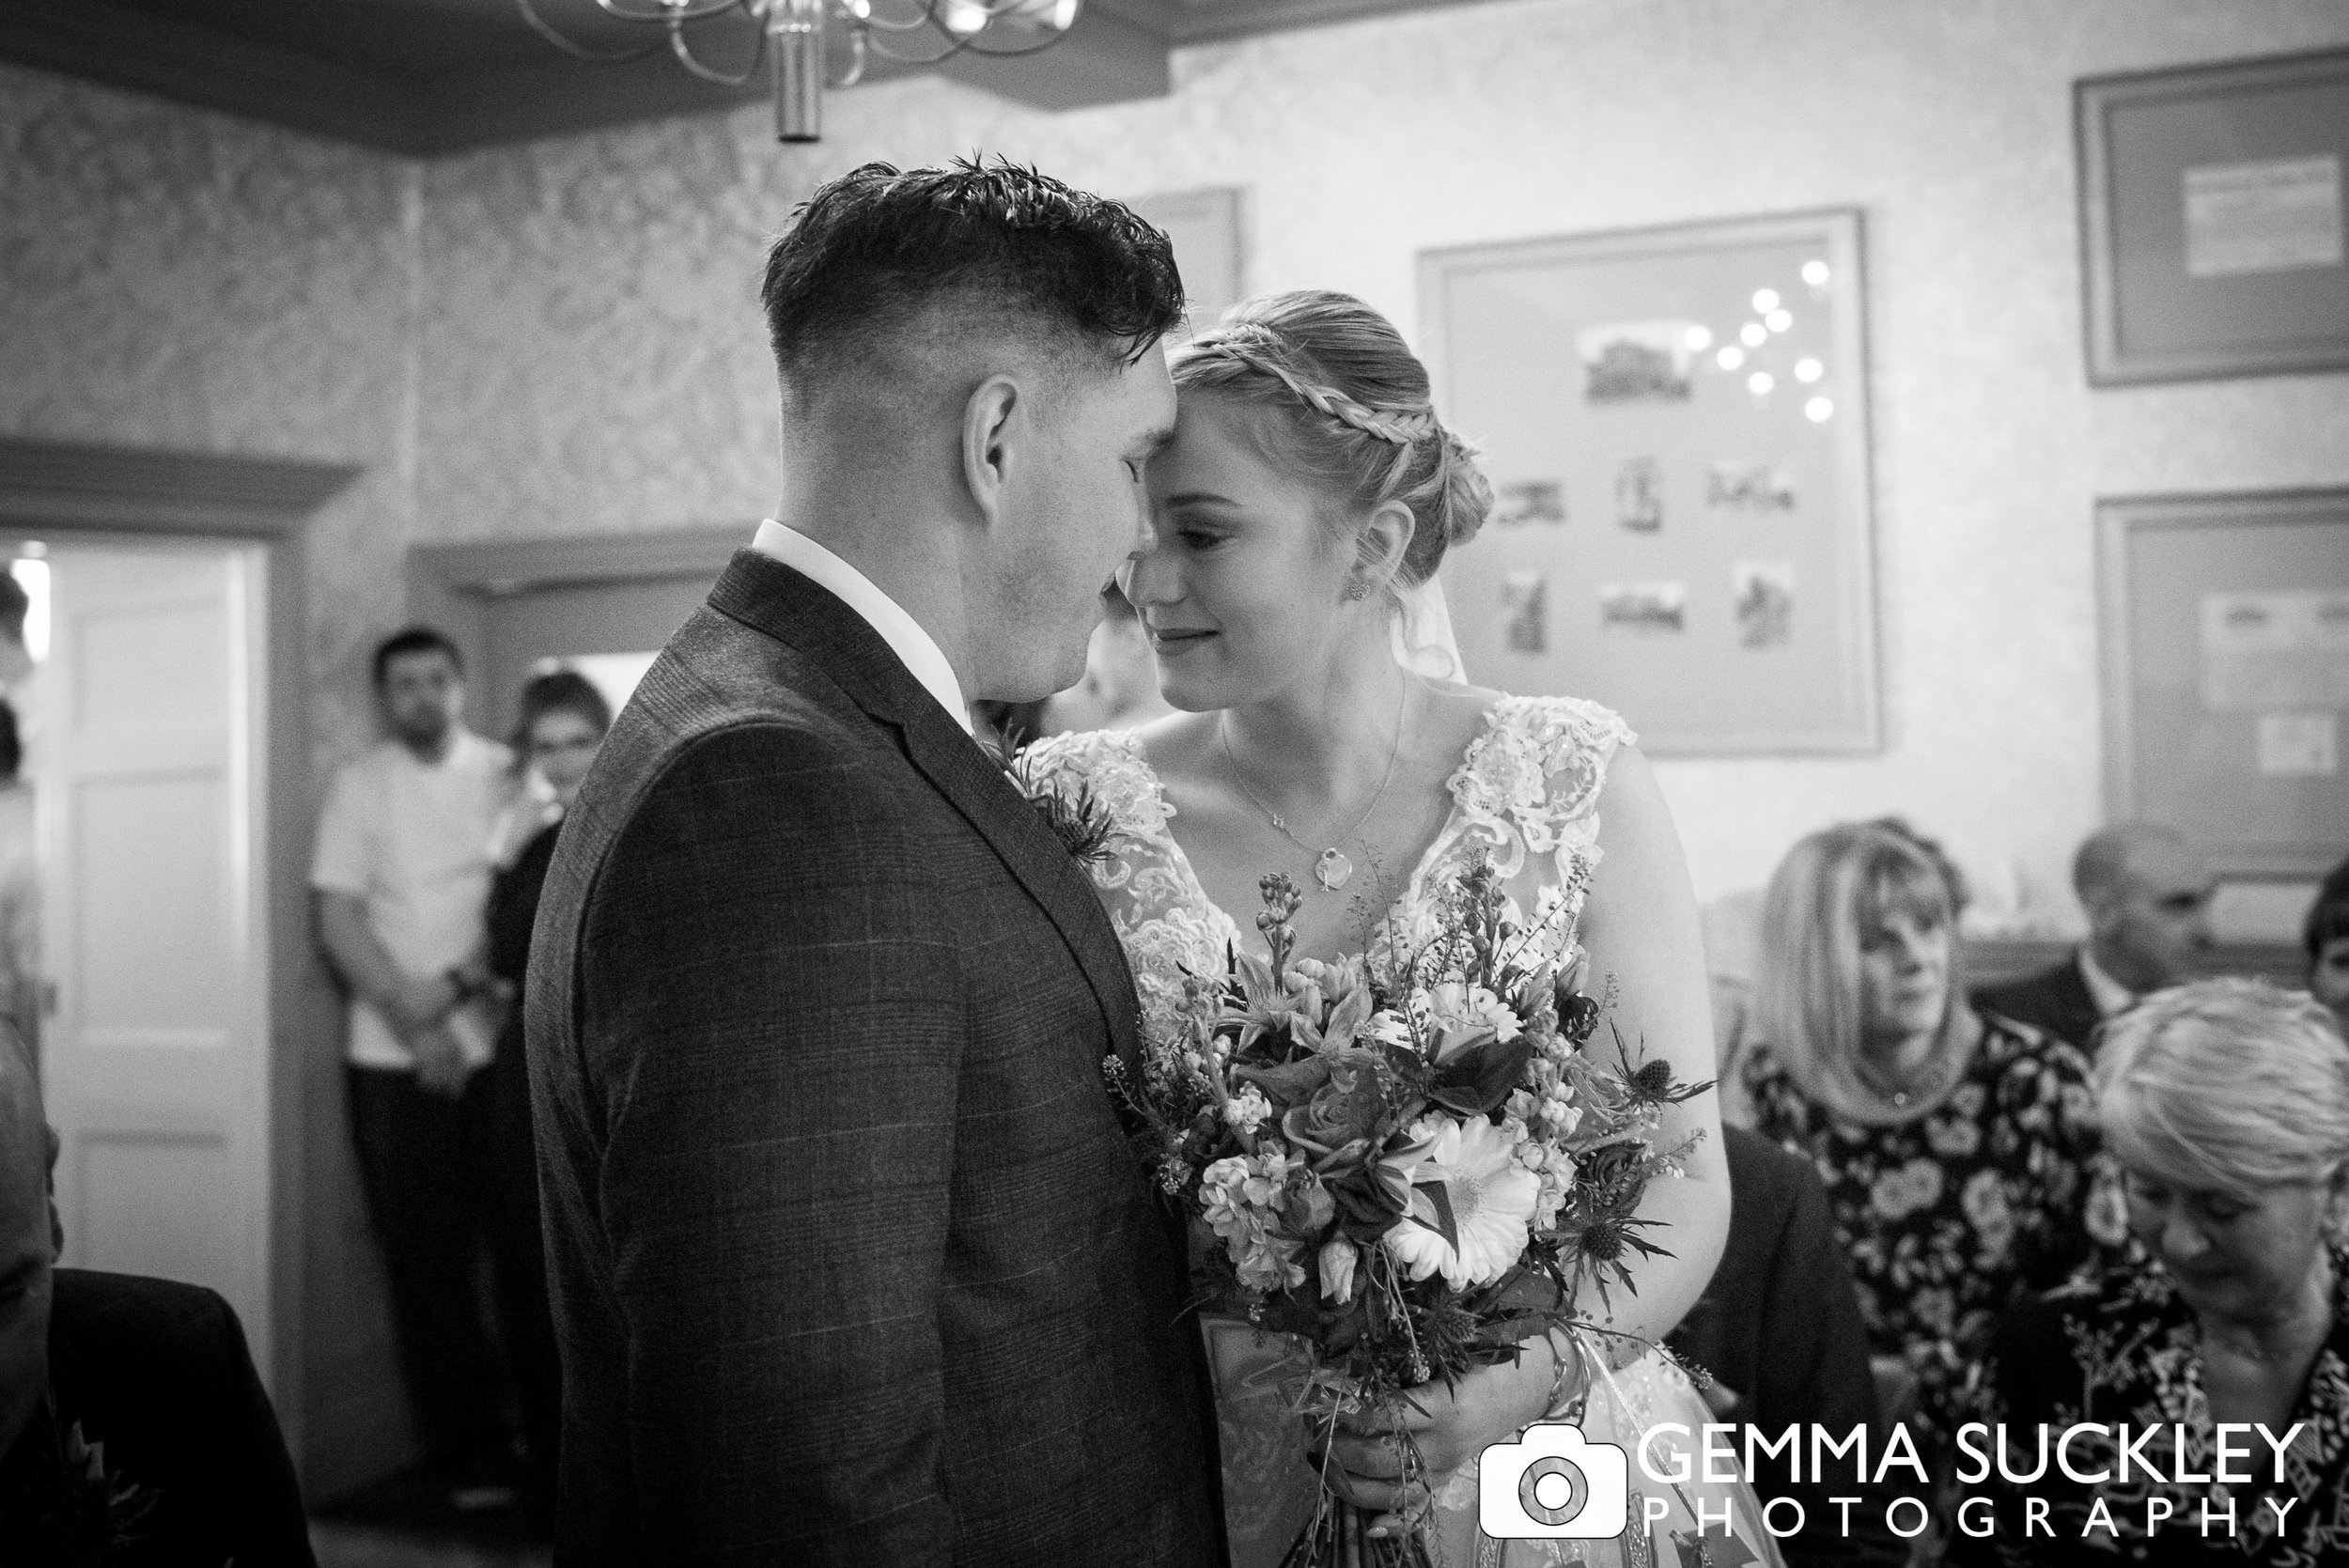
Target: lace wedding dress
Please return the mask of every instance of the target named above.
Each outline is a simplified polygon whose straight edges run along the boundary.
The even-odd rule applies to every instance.
[[[1617,715],[1595,703],[1570,698],[1501,697],[1447,783],[1453,804],[1444,824],[1388,909],[1360,908],[1365,945],[1419,928],[1430,899],[1480,854],[1488,854],[1517,908],[1540,910],[1565,901],[1567,918],[1546,928],[1569,931],[1589,870],[1599,860],[1597,803],[1610,760],[1635,737]],[[1475,1533],[1475,1560],[1452,1568],[1592,1563],[1643,1568],[1697,1568],[1698,1508],[1713,1522],[1703,1538],[1713,1568],[1778,1561],[1750,1486],[1704,1482],[1700,1442],[1710,1414],[1682,1371],[1652,1350],[1619,1367],[1595,1338],[1583,1347],[1592,1389],[1579,1423],[1590,1440],[1617,1443],[1631,1453],[1632,1532],[1620,1540],[1494,1542]],[[1092,865],[1093,882],[1127,950],[1148,1032],[1161,1037],[1173,1026],[1185,973],[1221,974],[1232,948],[1262,950],[1262,937],[1211,902],[1167,825],[1174,811],[1132,733],[1096,732],[1040,741],[1029,753],[1034,777],[1067,794],[1086,786],[1123,835],[1116,857]],[[1274,1568],[1311,1514],[1317,1485],[1306,1462],[1302,1425],[1279,1386],[1289,1358],[1280,1343],[1240,1322],[1211,1319],[1206,1326],[1221,1405],[1226,1511],[1235,1568]],[[1474,1460],[1438,1483],[1437,1508],[1450,1517],[1439,1537],[1462,1540],[1478,1503]],[[1643,1436],[1657,1474],[1686,1470],[1690,1479],[1673,1486],[1646,1479],[1636,1454]],[[1642,1498],[1659,1496],[1667,1516],[1641,1533]],[[1724,1541],[1721,1519],[1735,1518],[1735,1543]],[[1656,1429],[1675,1422],[1688,1436]]]

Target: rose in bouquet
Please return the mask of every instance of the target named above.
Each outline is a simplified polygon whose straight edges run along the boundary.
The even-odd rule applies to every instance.
[[[1299,1351],[1301,1403],[1322,1420],[1408,1405],[1413,1388],[1517,1357],[1521,1342],[1551,1328],[1593,1327],[1573,1308],[1586,1282],[1605,1300],[1640,1256],[1662,1251],[1635,1212],[1650,1178],[1674,1171],[1683,1149],[1657,1147],[1662,1107],[1703,1091],[1672,1081],[1668,1064],[1587,1049],[1610,1011],[1608,999],[1586,994],[1571,918],[1582,888],[1552,890],[1530,920],[1517,922],[1489,861],[1479,861],[1435,893],[1408,924],[1392,920],[1368,952],[1330,963],[1293,957],[1297,887],[1282,875],[1263,879],[1265,955],[1233,953],[1224,974],[1190,976],[1176,1027],[1146,1044],[1138,1076],[1112,1059],[1111,1082],[1134,1112],[1143,1160],[1200,1234],[1197,1305],[1288,1337]],[[1364,1542],[1361,1518],[1326,1493],[1290,1563],[1425,1562],[1419,1537]],[[1417,1461],[1405,1437],[1407,1479]]]

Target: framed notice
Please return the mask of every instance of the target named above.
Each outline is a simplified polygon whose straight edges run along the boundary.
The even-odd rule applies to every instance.
[[[1447,560],[1442,576],[1470,679],[1515,692],[1585,695],[1624,712],[1651,753],[1858,753],[1877,748],[1878,724],[1860,214],[1841,210],[1441,250],[1421,258],[1422,347],[1447,422],[1481,447],[1499,502],[1484,532]]]
[[[2074,90],[2080,168],[2089,380],[2101,384],[2316,370],[2349,365],[2349,213],[2343,181],[2349,175],[2349,50],[2079,81]]]
[[[2349,839],[2349,490],[2105,500],[2098,505],[2099,594],[2108,807],[2112,820],[2144,819],[2170,824],[2205,846],[2222,876],[2313,878],[2339,862]]]
[[[1144,196],[1130,203],[1137,213],[1167,234],[1173,245],[1187,299],[1187,326],[1180,337],[1212,323],[1226,308],[1242,299],[1241,192],[1236,188],[1217,188]]]

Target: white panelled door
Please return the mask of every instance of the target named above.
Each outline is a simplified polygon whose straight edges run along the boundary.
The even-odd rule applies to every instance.
[[[48,1111],[63,1141],[56,1177],[69,1265],[163,1276],[211,1286],[238,1311],[264,1377],[272,1364],[269,1303],[270,1087],[264,847],[266,560],[259,547],[53,546],[50,556],[51,652],[38,682],[41,719],[33,759],[43,908],[43,966],[51,989],[41,1053]]]

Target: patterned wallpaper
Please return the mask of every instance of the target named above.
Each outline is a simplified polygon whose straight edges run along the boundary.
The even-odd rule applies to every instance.
[[[0,78],[1,428],[352,458],[376,468],[330,520],[317,611],[324,747],[348,744],[357,646],[375,629],[404,543],[748,523],[774,491],[772,391],[754,296],[762,243],[817,181],[872,158],[920,163],[983,147],[1116,194],[1242,186],[1249,287],[1342,287],[1413,326],[1416,253],[1429,246],[1833,205],[1867,210],[1886,751],[1871,758],[1674,761],[1662,766],[1703,895],[1759,883],[1794,836],[1834,818],[1898,809],[1948,838],[1992,902],[2069,915],[2060,886],[2071,846],[2100,815],[2091,505],[2097,494],[2349,483],[2349,376],[2302,376],[2091,393],[2083,379],[2069,83],[2078,75],[2349,43],[2349,11],[2326,0],[2001,0],[1925,8],[1859,0],[1504,0],[1186,51],[1168,99],[1050,116],[921,77],[832,95],[823,145],[779,148],[759,108],[498,149],[416,166],[21,72]]]
[[[2080,75],[2349,42],[2349,16],[2335,0],[1993,0],[1968,6],[1885,6],[1874,0],[1532,0],[1285,35],[1187,53],[1169,99],[1051,116],[956,85],[921,80],[833,95],[820,147],[777,148],[759,110],[459,158],[427,171],[421,531],[448,537],[603,531],[755,517],[773,489],[770,392],[754,295],[761,241],[815,182],[872,157],[918,163],[986,147],[1120,194],[1227,184],[1246,189],[1247,286],[1347,287],[1412,324],[1416,254],[1428,246],[1823,206],[1861,205],[1868,218],[1886,751],[1874,758],[1670,761],[1661,767],[1704,896],[1759,883],[1795,836],[1833,819],[1899,809],[1950,840],[1997,909],[2070,920],[2063,867],[2100,811],[2091,505],[2097,494],[2349,482],[2349,376],[2299,377],[2091,393],[2083,378],[2069,83]]]
[[[363,651],[387,617],[382,586],[397,582],[413,513],[412,326],[421,171],[390,158],[76,82],[0,66],[0,428],[20,436],[365,463],[367,473],[314,524],[309,617],[317,685],[314,722],[321,760],[349,753],[367,735]]]

